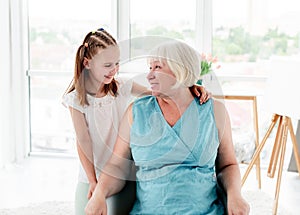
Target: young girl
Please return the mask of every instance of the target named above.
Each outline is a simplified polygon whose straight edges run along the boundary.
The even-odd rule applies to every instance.
[[[146,87],[139,85],[130,80],[125,81],[115,76],[119,69],[119,65],[120,51],[116,41],[108,32],[101,28],[96,31],[88,33],[79,47],[76,54],[74,77],[63,98],[63,104],[69,108],[76,133],[77,149],[80,161],[79,177],[75,197],[75,214],[83,215],[85,207],[93,192],[96,186],[98,176],[104,165],[112,153],[113,147],[117,137],[119,123],[129,103],[132,99],[132,95],[137,96],[152,94]],[[194,93],[199,96],[198,90],[202,93],[200,101],[207,101],[209,97],[203,87],[194,87]]]

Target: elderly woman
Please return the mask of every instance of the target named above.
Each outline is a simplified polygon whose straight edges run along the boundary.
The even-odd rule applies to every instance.
[[[150,70],[147,76],[152,91],[152,95],[137,100],[130,105],[121,124],[118,138],[116,142],[113,154],[99,178],[99,182],[92,197],[87,204],[86,211],[87,215],[94,215],[107,214],[106,198],[120,191],[129,178],[133,164],[132,159],[136,167],[136,199],[130,214],[214,214],[249,214],[249,206],[241,196],[241,187],[239,167],[235,157],[232,141],[230,120],[223,104],[211,99],[207,103],[200,105],[196,98],[192,95],[189,88],[197,81],[200,67],[198,54],[193,49],[184,43],[176,41],[163,44],[154,49],[149,58]],[[217,181],[225,192],[228,204],[224,207],[217,193]]]

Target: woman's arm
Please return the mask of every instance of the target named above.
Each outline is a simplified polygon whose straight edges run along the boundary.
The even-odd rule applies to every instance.
[[[129,145],[130,133],[130,127],[132,123],[132,104],[127,110],[121,122],[117,139],[114,148],[113,153],[111,157],[105,166],[99,177],[97,185],[95,190],[85,209],[86,215],[106,215],[107,211],[107,208],[105,199],[110,196],[118,192],[123,188],[125,184],[125,180],[131,177],[132,170],[134,166],[131,158],[131,154]]]
[[[245,215],[249,214],[250,208],[247,202],[242,198],[241,193],[241,177],[238,163],[236,159],[232,140],[231,125],[229,116],[224,104],[218,101],[214,101],[214,109],[216,122],[219,134],[220,145],[218,151],[216,162],[216,172],[218,181],[223,189],[225,190],[227,197],[227,207],[229,215],[237,214],[241,214]]]
[[[97,183],[96,173],[95,172],[93,160],[92,143],[89,133],[89,132],[84,115],[84,114],[77,110],[71,107],[69,107],[76,135],[77,150],[80,161],[84,169],[87,176],[89,182],[89,186],[88,199],[90,198],[94,190]]]

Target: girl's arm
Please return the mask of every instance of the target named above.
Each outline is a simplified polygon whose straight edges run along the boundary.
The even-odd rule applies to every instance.
[[[206,90],[204,86],[198,85],[197,86],[196,84],[191,87],[190,88],[191,93],[195,96],[198,97],[200,97],[200,104],[207,102],[210,97],[211,99],[211,93],[207,91]],[[133,96],[140,97],[153,94],[152,93],[151,90],[150,90],[146,87],[135,82],[133,82],[132,86],[131,93]]]
[[[118,137],[115,144],[112,156],[111,157],[105,166],[98,179],[98,182],[95,190],[85,209],[87,215],[107,215],[107,208],[105,199],[110,196],[118,192],[123,188],[125,184],[125,180],[130,179],[135,175],[132,171],[134,167],[133,162],[131,159],[131,153],[129,145],[130,133],[130,129],[132,122],[132,106],[129,106],[121,122],[118,134]]]
[[[90,189],[88,194],[88,198],[90,198],[93,191],[96,185],[97,181],[93,160],[92,141],[89,132],[84,115],[84,114],[77,110],[71,107],[69,107],[76,135],[76,139],[78,155],[81,163],[84,169],[88,179],[90,185]]]
[[[211,93],[207,91],[206,90],[204,86],[195,84],[194,86],[193,84],[193,86],[189,88],[191,92],[194,96],[199,98],[200,102],[200,104],[206,103],[211,97]]]
[[[218,151],[216,162],[216,170],[218,181],[223,189],[225,190],[227,197],[227,203],[228,215],[239,214],[245,215],[249,214],[250,208],[248,204],[241,195],[241,177],[238,163],[236,159],[232,140],[231,125],[228,113],[225,107],[222,103],[218,101],[214,101],[214,108],[216,123],[217,125],[220,144]]]
[[[148,95],[151,95],[151,90],[147,89],[148,88],[144,86],[137,83],[133,81],[132,85],[131,94],[136,97],[140,97]]]

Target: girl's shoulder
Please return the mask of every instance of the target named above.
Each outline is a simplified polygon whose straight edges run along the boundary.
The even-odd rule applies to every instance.
[[[80,104],[77,94],[76,90],[75,90],[73,91],[72,91],[64,95],[62,99],[62,104],[66,107],[68,108],[71,107],[83,113],[85,107]]]
[[[72,103],[77,100],[79,102],[77,97],[77,93],[76,90],[74,90],[68,93],[64,94],[62,99],[63,105],[67,105],[71,103]]]

